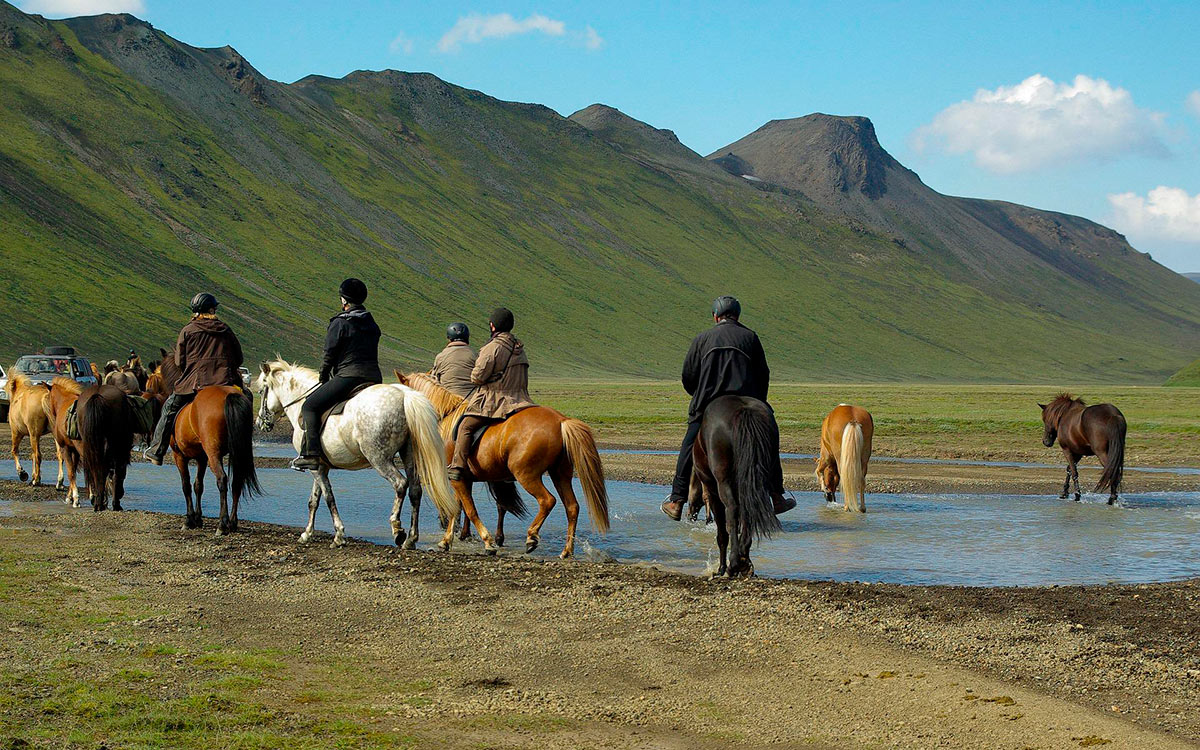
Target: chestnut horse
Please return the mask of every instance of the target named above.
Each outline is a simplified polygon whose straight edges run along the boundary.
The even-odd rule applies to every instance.
[[[41,483],[41,458],[40,438],[51,430],[47,411],[49,404],[49,387],[43,384],[34,385],[24,374],[14,373],[5,387],[9,395],[10,406],[8,416],[12,445],[12,455],[20,482],[30,481],[29,475],[22,466],[19,457],[19,447],[26,436],[30,437],[33,466],[32,485],[38,487]],[[61,485],[61,469],[59,482]]]
[[[822,425],[820,454],[816,459],[816,474],[827,502],[833,502],[839,485],[842,489],[844,510],[865,512],[865,479],[872,450],[873,422],[871,414],[863,408],[841,403],[824,418]]]
[[[1110,493],[1108,504],[1115,504],[1123,476],[1124,451],[1127,426],[1125,418],[1118,408],[1109,403],[1087,406],[1083,400],[1064,393],[1047,405],[1040,404],[1044,428],[1043,440],[1044,446],[1051,447],[1057,439],[1068,463],[1066,480],[1060,498],[1067,498],[1072,478],[1075,484],[1074,501],[1081,501],[1077,464],[1081,457],[1093,455],[1098,457],[1103,467],[1103,471],[1094,491],[1100,492],[1107,488]]]
[[[573,554],[579,505],[572,484],[573,473],[578,472],[593,525],[601,533],[607,532],[609,525],[607,495],[602,466],[591,428],[580,420],[570,418],[549,407],[535,406],[521,410],[486,431],[468,462],[470,478],[451,482],[462,506],[483,542],[486,554],[495,554],[503,541],[503,513],[514,508],[510,498],[505,498],[506,483],[515,480],[538,501],[539,509],[527,531],[526,552],[533,552],[540,542],[539,531],[557,501],[544,485],[542,475],[549,473],[567,514],[567,539],[559,558],[566,559]],[[424,394],[430,399],[441,418],[439,428],[444,439],[447,462],[453,454],[454,442],[451,433],[466,407],[466,400],[444,388],[426,373],[396,373],[399,382]],[[471,495],[473,479],[488,482],[496,497],[499,513],[496,537],[492,537],[479,517]]]
[[[729,395],[714,399],[704,410],[700,431],[693,450],[694,468],[690,504],[694,511],[700,505],[695,493],[702,493],[703,501],[716,521],[720,563],[715,575],[733,577],[754,575],[748,552],[753,541],[770,535],[781,528],[774,511],[769,485],[773,463],[777,461],[778,428],[773,415],[764,402],[753,398]]]
[[[52,383],[48,410],[61,464],[65,462],[69,478],[68,502],[78,508],[79,497],[76,475],[77,468],[82,462],[93,509],[98,512],[108,508],[109,478],[112,480],[112,509],[118,511],[122,509],[120,501],[124,494],[124,482],[133,442],[134,416],[124,393],[114,386],[105,385],[84,387],[70,378],[58,377]],[[67,433],[67,417],[71,404],[75,404],[80,439],[71,439]]]
[[[184,530],[203,528],[202,500],[204,472],[211,468],[220,496],[220,510],[216,535],[221,536],[237,530],[239,502],[244,493],[247,498],[262,493],[255,470],[252,444],[254,421],[253,405],[242,389],[232,386],[209,386],[199,390],[191,402],[184,406],[177,415],[170,440],[186,503]],[[157,400],[172,392],[181,375],[172,354],[167,354],[153,376],[147,378],[147,395]],[[194,461],[197,467],[194,485],[191,480],[189,464]],[[232,509],[228,502],[232,490]],[[228,471],[223,463],[227,456]]]

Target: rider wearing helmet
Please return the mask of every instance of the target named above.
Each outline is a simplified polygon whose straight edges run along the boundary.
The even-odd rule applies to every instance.
[[[322,457],[321,436],[321,420],[325,412],[349,397],[351,392],[362,385],[383,383],[378,358],[378,346],[381,335],[380,329],[363,305],[367,296],[367,286],[355,277],[344,280],[339,289],[343,311],[330,320],[327,332],[319,386],[307,397],[301,410],[304,433],[300,456],[293,460],[291,467],[299,471],[320,469]]]
[[[453,393],[465,398],[470,396],[475,388],[471,381],[471,374],[476,362],[476,353],[469,345],[469,329],[465,323],[455,321],[446,328],[447,346],[436,356],[430,373],[438,383]]]
[[[156,465],[162,465],[169,442],[168,436],[179,411],[192,400],[198,391],[209,386],[243,386],[238,368],[243,364],[243,354],[238,338],[227,324],[217,318],[218,301],[212,294],[205,292],[196,295],[191,302],[192,319],[180,331],[173,356],[182,375],[165,402],[150,444],[145,451],[145,459]]]
[[[716,398],[727,395],[747,396],[766,402],[770,373],[762,345],[756,333],[739,322],[741,307],[737,299],[731,296],[721,296],[714,301],[712,310],[714,325],[694,338],[685,360],[682,373],[682,383],[687,393],[692,396],[688,417],[688,426],[681,448],[670,496],[660,507],[672,520],[680,520],[687,498],[693,463],[693,448],[700,429],[705,408]],[[783,496],[783,477],[776,444],[770,484],[775,513],[781,513],[795,506],[795,501]]]

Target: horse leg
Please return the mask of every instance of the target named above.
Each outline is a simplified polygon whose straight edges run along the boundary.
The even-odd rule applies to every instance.
[[[376,470],[394,489],[395,497],[390,518],[390,523],[393,534],[394,543],[398,546],[404,545],[407,536],[401,520],[401,514],[403,503],[408,487],[408,480],[394,464],[394,459],[388,458],[375,465]],[[406,465],[412,461],[406,456]],[[411,455],[411,450],[407,451]]]
[[[540,541],[539,534],[541,528],[556,502],[554,496],[546,489],[540,473],[525,472],[516,477],[520,484],[538,501],[539,509],[527,531],[526,549],[527,553],[533,552],[537,547]]]
[[[32,459],[34,464],[32,480],[32,486],[41,486],[41,464],[42,460],[40,442],[40,436],[33,436],[31,433],[31,449]]]
[[[65,502],[75,507],[79,507],[79,493],[77,476],[79,457],[72,447],[68,446],[64,450],[66,461],[68,477],[68,490]]]
[[[410,505],[410,525],[408,537],[402,546],[403,549],[414,549],[419,538],[419,515],[423,491],[416,462],[416,456],[415,451],[411,450],[406,458],[404,471],[408,486],[408,494]]]
[[[56,455],[58,463],[58,473],[55,487],[56,491],[63,491],[65,487],[64,480],[64,458],[62,445],[61,447],[56,440],[55,443]]]
[[[346,545],[344,534],[344,525],[337,510],[336,503],[328,477],[329,468],[323,467],[315,473],[317,473],[322,486],[322,493],[331,516],[331,520],[334,528],[334,537],[330,546],[334,548]]]
[[[22,466],[19,456],[19,448],[22,442],[24,436],[23,431],[13,430],[12,435],[12,444],[11,451],[19,481],[23,483],[29,481],[29,476]]]
[[[195,512],[194,514],[191,480],[188,468],[188,460],[181,453],[175,452],[175,461],[181,480],[182,490],[186,504],[186,510],[185,519],[182,528],[184,530],[195,528],[194,524]]]
[[[471,539],[471,530],[469,518],[464,509],[459,515],[459,524],[458,528],[460,529],[459,538],[461,540],[467,540]]]
[[[506,516],[506,512],[505,509],[497,504],[497,528],[495,536],[496,544],[503,547],[505,538],[503,527],[504,520]]]
[[[498,549],[492,536],[480,519],[472,497],[472,482],[467,480],[451,481],[451,483],[462,507],[468,518],[474,526],[484,546],[484,552],[488,555],[495,555]],[[449,551],[454,532],[452,524],[447,527],[446,532],[438,547],[444,551]]]
[[[214,456],[210,454],[208,462],[217,485],[220,501],[220,509],[216,536],[222,536],[231,532],[228,504],[228,490],[229,480],[221,461],[220,454]]]
[[[728,547],[732,549],[728,555],[728,567],[727,574],[730,578],[753,575],[753,569],[748,556],[749,540],[738,522],[739,512],[738,504],[740,500],[728,482],[719,482],[717,488],[721,503],[724,507],[728,532]]]
[[[127,465],[122,465],[118,462],[118,466],[114,467],[113,473],[112,484],[113,503],[112,507],[114,511],[119,511],[123,510],[120,501],[124,495],[124,483],[127,472]]]
[[[1067,499],[1070,490],[1071,474],[1071,465],[1069,462],[1066,468],[1066,474],[1063,488],[1059,499]]]
[[[318,478],[318,474],[314,470],[313,475],[313,484],[308,505],[309,509],[308,523],[304,531],[300,535],[298,540],[302,543],[308,543],[311,539],[314,533],[315,525],[315,519],[323,492],[321,484]]]
[[[727,516],[724,504],[719,499],[715,502],[710,502],[711,511],[716,520],[717,530],[717,539],[719,554],[719,566],[714,577],[720,577],[726,575],[728,571],[727,559],[729,538]],[[718,493],[710,491],[710,498]]]
[[[1075,491],[1074,494],[1074,501],[1079,502],[1081,499],[1081,492],[1079,482],[1079,478],[1077,464],[1080,457],[1072,456],[1071,462],[1069,467],[1074,484]]]
[[[567,517],[567,539],[559,558],[566,560],[573,555],[577,522],[579,511],[579,504],[573,489],[572,480],[573,472],[569,462],[560,462],[560,464],[552,470],[552,480],[559,496],[562,501]]]

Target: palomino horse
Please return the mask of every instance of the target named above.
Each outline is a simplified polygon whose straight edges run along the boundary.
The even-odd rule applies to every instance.
[[[860,407],[842,404],[833,409],[825,418],[822,424],[820,456],[816,459],[816,474],[827,502],[833,502],[840,483],[842,491],[845,511],[865,512],[865,480],[872,449],[873,421],[870,413]]]
[[[753,567],[748,555],[753,540],[770,536],[782,527],[775,515],[769,485],[773,462],[777,462],[778,428],[768,407],[760,400],[739,396],[723,396],[713,400],[704,410],[701,428],[693,452],[695,462],[692,492],[702,491],[705,504],[717,523],[717,540],[720,553],[720,565],[715,575],[732,577],[753,575]],[[695,509],[700,503],[693,496],[690,504]]]
[[[430,492],[446,532],[439,546],[449,550],[453,534],[453,521],[460,509],[448,481],[434,407],[425,396],[403,385],[373,385],[361,391],[345,403],[343,413],[329,416],[321,433],[323,457],[321,468],[311,472],[314,478],[307,526],[299,541],[306,543],[313,538],[316,512],[324,496],[335,530],[333,546],[345,545],[344,526],[338,514],[329,478],[330,468],[356,470],[372,467],[394,488],[395,498],[390,519],[394,542],[407,550],[415,547],[419,534],[419,510],[422,487]],[[278,360],[263,364],[253,388],[261,397],[258,428],[270,431],[278,414],[285,413],[293,427],[293,443],[298,452],[304,439],[300,411],[304,400],[319,383],[316,371]],[[410,528],[406,535],[400,519],[403,501],[407,490],[411,501]],[[395,463],[398,453],[403,462],[404,474]]]
[[[61,466],[65,461],[70,483],[67,500],[78,508],[79,500],[75,471],[82,461],[93,510],[107,510],[109,478],[112,480],[112,510],[122,510],[120,501],[124,494],[124,480],[130,459],[133,439],[134,417],[124,393],[112,386],[91,386],[81,390],[81,385],[68,378],[60,377],[54,379],[51,390],[49,411]],[[71,439],[67,433],[67,416],[71,403],[75,403],[80,439]]]
[[[183,526],[185,530],[203,527],[202,498],[205,469],[211,470],[216,481],[220,498],[220,510],[216,535],[221,536],[237,530],[239,501],[244,493],[248,498],[262,492],[256,476],[252,446],[254,419],[252,403],[240,388],[229,386],[210,386],[198,390],[193,400],[180,410],[175,420],[170,442],[180,476],[187,509]],[[181,374],[174,363],[173,355],[168,355],[152,376],[148,377],[146,395],[157,401],[172,391]],[[197,467],[194,486],[190,474],[190,464],[193,460]],[[228,472],[223,463],[228,456]],[[232,508],[228,501],[232,493]]]
[[[1118,408],[1109,403],[1087,406],[1083,400],[1064,393],[1047,405],[1040,404],[1044,427],[1043,444],[1050,448],[1057,439],[1068,463],[1066,480],[1060,498],[1067,498],[1072,478],[1075,485],[1074,501],[1081,500],[1077,465],[1082,456],[1096,455],[1104,468],[1094,491],[1100,492],[1107,488],[1110,493],[1108,504],[1115,504],[1123,476],[1124,451],[1127,426],[1125,418]]]
[[[38,487],[41,483],[41,459],[40,437],[51,430],[48,416],[49,388],[44,385],[33,385],[24,374],[14,373],[5,387],[9,395],[10,405],[8,417],[12,443],[12,455],[20,482],[29,481],[29,475],[22,466],[19,457],[19,447],[26,436],[30,437],[33,466],[32,485]],[[59,485],[62,478],[60,465]]]
[[[602,466],[591,429],[586,424],[547,407],[535,406],[520,411],[486,431],[468,463],[470,477],[488,482],[496,496],[500,515],[494,540],[480,520],[471,495],[472,479],[452,482],[460,503],[484,544],[486,554],[496,554],[498,544],[503,544],[503,511],[514,506],[510,499],[506,500],[502,488],[515,479],[537,500],[540,508],[527,531],[526,550],[531,553],[539,544],[539,532],[556,501],[543,483],[542,476],[548,472],[563,503],[568,523],[566,543],[559,557],[566,559],[573,554],[579,505],[572,484],[573,473],[578,472],[593,524],[602,534],[609,529],[607,495]],[[455,447],[451,433],[466,406],[465,399],[445,389],[426,373],[397,373],[400,382],[427,395],[442,418],[440,426],[448,461]]]

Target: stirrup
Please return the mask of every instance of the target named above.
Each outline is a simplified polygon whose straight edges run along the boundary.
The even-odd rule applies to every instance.
[[[319,457],[302,455],[294,459],[290,464],[290,468],[297,471],[309,471],[316,470],[321,468],[321,462]]]

